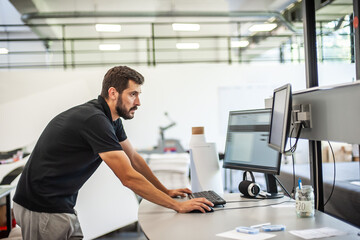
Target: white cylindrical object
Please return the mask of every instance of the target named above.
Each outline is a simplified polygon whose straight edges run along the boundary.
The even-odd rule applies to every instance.
[[[192,146],[199,145],[206,143],[204,132],[204,127],[192,127],[192,133],[189,145],[191,150],[191,148]]]
[[[222,180],[219,163],[218,152],[217,154],[215,143],[206,143],[204,133],[204,127],[192,127],[192,135],[190,143],[191,175],[191,187],[192,191],[197,192],[203,191],[212,190],[220,194],[224,193],[223,192],[223,187]]]

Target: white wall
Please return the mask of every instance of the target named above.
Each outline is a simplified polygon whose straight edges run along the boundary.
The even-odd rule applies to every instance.
[[[99,73],[82,72],[44,71],[10,71],[8,72],[0,72],[0,130],[1,134],[0,145],[0,151],[5,151],[34,144],[44,128],[51,119],[59,113],[75,105],[80,104],[93,97],[91,86],[87,80],[97,78],[101,78],[101,75],[95,76]]]
[[[163,65],[155,67],[133,67],[145,76],[145,83],[142,88],[141,101],[142,105],[137,111],[133,120],[124,121],[127,134],[134,146],[138,149],[149,148],[156,145],[159,135],[158,127],[169,124],[168,119],[164,116],[164,112],[168,112],[169,116],[178,124],[164,133],[166,137],[180,139],[183,145],[187,150],[192,126],[205,126],[205,134],[208,142],[217,142],[218,150],[223,152],[228,111],[244,109],[263,108],[265,98],[271,97],[273,89],[289,82],[293,85],[293,91],[305,89],[305,71],[303,65],[236,65],[206,64],[193,64],[191,65]],[[48,122],[57,114],[73,106],[97,97],[100,91],[102,78],[108,68],[91,68],[93,69],[61,70],[42,70],[4,71],[0,72],[0,151],[5,151],[24,146],[33,145]],[[355,75],[355,69],[353,64],[329,64],[319,66],[319,81],[321,85],[352,81]]]

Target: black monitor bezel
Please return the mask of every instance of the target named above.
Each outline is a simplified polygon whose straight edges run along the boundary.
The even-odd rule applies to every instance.
[[[239,163],[228,162],[226,161],[227,157],[226,154],[228,146],[227,142],[228,134],[229,134],[230,118],[231,115],[246,114],[268,113],[271,114],[271,109],[251,109],[253,110],[249,110],[231,111],[229,112],[228,125],[227,129],[226,140],[223,164],[223,168],[234,169],[239,170],[256,172],[270,174],[279,175],[280,173],[281,159],[281,155],[282,154],[278,153],[278,157],[277,166],[275,167],[271,167],[265,166],[261,167],[247,164]],[[269,128],[270,128],[270,123],[268,124]]]
[[[269,147],[270,147],[281,153],[285,153],[286,151],[286,145],[289,134],[289,131],[291,123],[292,98],[292,95],[291,84],[287,84],[285,85],[275,89],[273,93],[272,105],[271,112],[270,125],[268,143]],[[273,124],[273,120],[275,97],[276,93],[285,89],[286,89],[286,102],[284,112],[285,113],[283,117],[283,125],[281,137],[281,144],[277,145],[271,142],[272,128]]]

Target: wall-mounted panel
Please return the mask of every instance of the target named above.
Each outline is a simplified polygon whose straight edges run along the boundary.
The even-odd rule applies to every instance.
[[[302,129],[301,138],[312,140],[326,140],[351,143],[356,144],[360,144],[360,82],[353,82],[355,83],[326,87],[318,87],[303,91],[293,93],[293,105],[304,104],[311,104],[311,111],[312,129]]]

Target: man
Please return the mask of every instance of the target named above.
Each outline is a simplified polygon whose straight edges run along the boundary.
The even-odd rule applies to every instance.
[[[184,196],[192,191],[185,189],[168,190],[153,174],[142,157],[133,148],[125,133],[120,117],[127,119],[132,119],[140,103],[139,97],[144,80],[142,75],[134,70],[125,66],[118,66],[109,70],[104,77],[101,94],[97,99],[72,108],[56,116],[46,127],[40,137],[25,167],[18,184],[14,198],[14,208],[15,218],[21,228],[24,239],[82,239],[83,235],[74,209],[78,191],[97,168],[102,161],[106,163],[125,186],[144,198],[155,203],[182,213],[198,210],[204,212],[214,204],[203,198],[179,202],[171,197]]]

